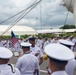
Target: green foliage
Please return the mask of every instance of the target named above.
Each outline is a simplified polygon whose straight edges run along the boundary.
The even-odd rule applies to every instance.
[[[48,37],[49,38],[53,35],[49,33],[50,34],[38,34],[37,37],[40,36],[43,38]]]
[[[1,39],[10,39],[12,37],[8,36],[0,36]]]
[[[62,36],[71,36],[72,35],[76,37],[76,32],[72,33],[64,33],[60,35]]]
[[[48,37],[46,38],[51,38],[53,36],[58,36],[58,35],[53,33],[50,33],[46,34],[39,34],[34,36],[38,36],[36,37],[41,36],[43,38]],[[76,38],[76,32],[72,33],[63,33],[59,35],[62,36],[67,36],[65,35],[69,36],[74,35]],[[10,39],[12,37],[10,36],[0,36],[1,39]],[[30,35],[21,35],[20,38],[27,38],[28,36],[32,36]]]
[[[62,29],[74,29],[75,27],[75,25],[67,25],[69,24],[65,25],[59,28]]]

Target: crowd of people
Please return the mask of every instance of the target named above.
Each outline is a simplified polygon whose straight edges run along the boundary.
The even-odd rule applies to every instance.
[[[14,47],[16,48],[13,48],[12,49],[11,43],[11,41],[9,40],[0,40],[0,75],[40,75],[40,66],[43,62],[44,61],[43,56],[45,53],[49,59],[46,65],[47,65],[48,72],[46,73],[53,75],[73,75],[74,71],[76,67],[76,61],[75,57],[74,52],[76,52],[76,37],[72,36],[68,37],[67,36],[61,37],[60,36],[58,37],[54,36],[50,39],[46,37],[44,38],[43,39],[40,35],[38,38],[34,36],[30,36],[24,40],[20,39],[18,40],[18,44]],[[9,61],[13,55],[12,50],[13,49],[15,50],[13,51],[17,51],[18,53],[21,52],[21,54],[16,62],[15,67],[11,64],[8,64]]]
[[[50,43],[58,43],[59,41],[57,40],[62,39],[70,41],[74,43],[74,46],[70,48],[75,52],[76,50],[76,37],[72,36],[67,37],[69,36],[62,36],[64,37],[59,36],[59,37],[54,36],[50,38],[44,37],[46,38],[43,38],[40,36],[36,38],[35,43],[43,52],[45,46]],[[12,48],[11,40],[10,39],[6,40],[8,39],[0,39],[0,47]],[[17,47],[18,48],[20,44],[21,42],[26,41],[28,42],[28,38],[31,36],[27,37],[26,39],[18,39],[18,43],[20,43],[16,45]],[[17,51],[15,48],[13,49]],[[20,49],[18,49],[18,50],[19,50]]]

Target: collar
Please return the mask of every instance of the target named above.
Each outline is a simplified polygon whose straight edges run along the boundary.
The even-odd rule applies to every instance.
[[[9,66],[6,64],[0,64],[0,70],[5,69]]]
[[[64,71],[56,71],[51,74],[52,75],[69,75]]]
[[[33,51],[28,51],[23,54],[29,54]]]

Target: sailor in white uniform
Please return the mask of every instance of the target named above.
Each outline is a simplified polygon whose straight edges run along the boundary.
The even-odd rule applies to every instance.
[[[67,65],[69,59],[70,60],[74,58],[74,53],[67,47],[63,45],[56,43],[52,43],[54,44],[48,44],[45,48],[44,50],[47,55],[49,59],[49,66],[51,70],[51,75],[68,75],[65,70],[65,66]]]
[[[31,52],[30,49],[31,44],[26,42],[22,42],[21,45],[22,49],[24,54],[19,58],[16,64],[16,67],[20,70],[21,74],[22,75],[34,75],[37,71],[39,67],[39,63],[37,57],[29,53]]]
[[[74,47],[74,52],[76,52],[76,38],[73,38],[72,42],[75,44]]]
[[[71,46],[74,46],[74,43],[70,41],[62,39],[58,40],[59,43],[66,46],[71,49]]]
[[[31,37],[30,36],[29,41],[32,45],[31,45],[30,49],[32,52],[30,53],[38,57],[39,61],[39,65],[41,65],[43,61],[43,54],[40,48],[36,45],[35,44],[35,39],[37,38],[33,37]]]
[[[65,68],[65,69],[68,74],[69,75],[73,75],[74,71],[76,67],[76,62],[75,58],[73,59],[68,61],[68,63]],[[59,40],[60,43],[71,49],[71,46],[74,46],[74,43],[73,42],[61,39],[62,40]]]
[[[44,45],[44,47],[50,43],[48,40],[48,38],[45,38]]]
[[[42,53],[42,50],[37,45],[35,45],[35,40],[36,38],[32,36],[29,38],[29,42],[32,44],[31,46],[30,49],[32,51],[31,54],[35,55],[39,59],[39,65],[41,65],[43,61],[43,53]],[[37,74],[40,75],[40,69],[38,71]],[[39,67],[40,68],[40,67]]]
[[[42,51],[43,49],[43,41],[41,36],[39,36],[37,41],[36,44]]]
[[[3,44],[1,38],[0,41],[0,47],[3,47]]]
[[[13,66],[15,65],[9,64],[8,65],[9,60],[12,56],[13,54],[9,49],[2,47],[0,47],[0,75],[21,75],[19,70],[15,67]]]

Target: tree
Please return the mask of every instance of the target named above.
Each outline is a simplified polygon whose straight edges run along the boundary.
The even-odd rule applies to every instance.
[[[67,25],[69,24],[65,25],[59,28],[62,29],[74,29],[75,27],[75,25]]]

